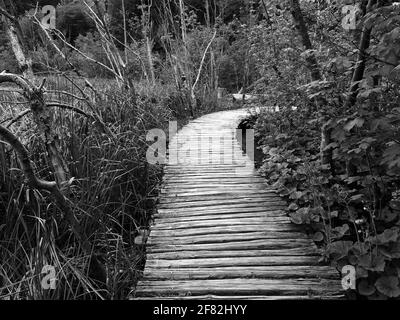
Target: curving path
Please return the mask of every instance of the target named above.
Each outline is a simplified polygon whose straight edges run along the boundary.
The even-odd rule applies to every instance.
[[[319,258],[316,246],[297,226],[293,225],[283,211],[285,204],[254,170],[250,158],[243,153],[235,135],[235,129],[241,118],[246,115],[247,110],[235,110],[210,114],[194,120],[180,131],[171,142],[170,159],[175,159],[178,151],[178,163],[173,161],[165,167],[165,175],[158,208],[147,244],[147,260],[143,276],[136,288],[136,298],[187,299],[193,298],[202,299],[329,299],[341,297],[341,282],[337,271],[330,267],[318,265]]]

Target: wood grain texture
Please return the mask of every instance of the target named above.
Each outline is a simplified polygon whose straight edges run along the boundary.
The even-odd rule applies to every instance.
[[[249,157],[243,153],[236,137],[236,126],[246,114],[246,109],[216,113],[204,116],[189,123],[171,140],[169,153],[172,158],[178,153],[178,162],[167,163],[157,211],[153,217],[150,235],[147,242],[147,259],[142,279],[137,284],[134,299],[257,299],[266,300],[339,299],[343,297],[339,273],[334,268],[319,264],[319,252],[314,243],[299,226],[293,225],[284,212],[286,204],[255,170]]]

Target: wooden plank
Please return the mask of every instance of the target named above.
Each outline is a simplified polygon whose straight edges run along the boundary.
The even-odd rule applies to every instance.
[[[238,173],[233,170],[227,170],[223,171],[220,169],[207,169],[209,170],[203,169],[205,170],[183,170],[179,171],[177,170],[172,172],[167,170],[165,171],[164,180],[166,182],[176,179],[183,179],[181,178],[189,179],[204,178],[206,177],[210,179],[229,178],[240,178],[255,177],[249,173]],[[260,176],[258,179],[262,179]]]
[[[239,259],[235,257],[234,258],[228,257],[209,258],[189,259],[167,260],[158,259],[156,260],[147,260],[146,265],[150,268],[154,267],[161,268],[189,268],[212,267],[216,268],[221,267],[226,267],[234,265],[237,266],[286,266],[290,265],[311,266],[318,265],[318,260],[311,256],[263,256],[261,257],[242,257]]]
[[[177,198],[186,199],[184,198],[200,199],[208,197],[214,197],[212,196],[219,197],[217,196],[223,197],[227,197],[227,198],[235,196],[250,196],[248,197],[257,196],[277,196],[276,192],[272,192],[260,190],[255,191],[243,190],[236,191],[234,190],[216,190],[212,191],[187,192],[184,191],[173,193],[174,192],[169,193],[165,193],[160,195],[160,199],[166,199]]]
[[[275,256],[313,256],[318,255],[317,250],[311,247],[299,248],[280,250],[276,250],[272,249],[268,250],[250,250],[218,251],[190,251],[172,252],[160,253],[148,254],[147,257],[148,260],[166,259],[167,260],[188,259],[209,258],[236,257],[236,258],[245,257]]]
[[[161,244],[173,244],[177,245],[186,244],[196,244],[219,243],[223,243],[235,241],[242,241],[257,240],[284,239],[290,241],[300,239],[309,239],[305,235],[301,233],[281,232],[273,232],[269,231],[265,232],[259,231],[253,231],[255,232],[242,233],[244,232],[236,233],[212,234],[203,235],[177,236],[172,236],[167,237],[163,236],[151,236],[147,243],[152,245]]]
[[[205,176],[201,177],[194,178],[192,177],[188,178],[176,177],[167,179],[166,182],[170,185],[183,185],[181,186],[190,185],[198,185],[211,183],[214,184],[233,184],[233,185],[237,184],[241,185],[242,184],[265,184],[265,181],[260,178],[255,178],[250,176],[246,177],[220,177]]]
[[[264,222],[276,222],[278,221],[283,222],[290,223],[290,219],[286,216],[282,215],[276,216],[270,216],[262,212],[260,213],[246,213],[226,215],[214,215],[200,216],[192,217],[194,216],[186,217],[182,216],[168,217],[163,217],[158,219],[157,222],[168,223],[176,223],[188,221],[214,221],[215,224],[219,222],[215,220],[221,220],[244,219],[248,218],[253,219],[258,219]]]
[[[196,187],[197,188],[205,188],[216,187],[216,185],[221,188],[221,187],[230,188],[243,188],[262,189],[266,182],[258,181],[245,181],[206,181],[190,182],[186,183],[178,182],[171,182],[166,185],[165,189],[167,190],[175,188],[183,189]]]
[[[165,244],[166,245],[149,244],[146,252],[166,252],[177,251],[200,250],[220,251],[229,250],[253,250],[257,249],[261,250],[266,249],[286,249],[303,247],[309,247],[314,245],[312,241],[303,239],[288,241],[280,239],[269,239],[268,241],[264,240],[235,241],[224,243],[202,244],[183,245]]]
[[[274,218],[272,217],[281,218],[287,218],[287,215],[282,211],[275,211],[269,212],[262,208],[258,211],[244,212],[240,212],[243,210],[239,210],[231,212],[221,212],[220,214],[218,210],[203,211],[198,211],[183,213],[177,213],[171,212],[162,214],[156,214],[152,215],[152,219],[156,221],[159,219],[175,219],[179,218],[185,220],[204,220],[217,219],[217,220],[229,218],[234,218],[259,217]],[[293,227],[299,227],[298,225]]]
[[[167,196],[161,196],[159,199],[159,203],[195,202],[223,200],[233,197],[236,199],[241,200],[253,201],[261,199],[265,200],[270,199],[281,200],[276,194],[270,193],[265,193],[257,192],[259,193],[242,194],[238,193],[238,194],[227,193],[225,192],[220,194],[208,194],[197,196],[184,196],[177,194],[170,194]]]
[[[214,235],[236,233],[242,233],[261,232],[259,231],[268,232],[277,232],[282,233],[282,235],[286,237],[289,233],[293,232],[294,229],[290,226],[286,229],[276,231],[276,227],[265,226],[262,230],[258,230],[259,225],[238,225],[236,226],[214,226],[206,228],[183,229],[171,230],[162,230],[155,228],[151,230],[150,237],[168,237],[185,236],[208,235]],[[299,233],[302,237],[302,238],[307,236],[303,233]]]
[[[287,208],[287,206],[279,205],[270,205],[263,203],[250,203],[246,204],[235,204],[223,205],[217,204],[212,206],[204,207],[201,206],[199,207],[173,208],[158,208],[157,211],[161,214],[173,212],[177,213],[182,212],[190,212],[210,210],[236,210],[240,208],[244,210],[248,210],[251,209],[256,208],[260,209],[261,208],[266,211],[270,210],[271,211],[283,210]]]
[[[271,223],[267,218],[257,217],[255,218],[227,219],[222,219],[217,221],[213,220],[202,220],[198,221],[169,223],[164,223],[161,219],[155,222],[155,227],[165,230],[166,229],[170,230],[175,229],[189,229],[207,227],[211,227],[216,225],[216,222],[220,226],[248,225],[255,225],[259,224],[259,228],[262,230],[262,225],[276,226],[277,230],[282,228],[286,230],[289,227],[294,228],[285,221],[278,220]]]
[[[201,210],[191,209],[183,211],[176,211],[172,209],[168,209],[164,210],[159,209],[157,213],[152,216],[156,219],[166,217],[185,217],[208,216],[230,215],[241,214],[256,214],[256,215],[260,214],[267,215],[271,217],[277,217],[286,216],[285,211],[281,210],[270,210],[264,207],[256,207],[244,208],[228,207],[230,208],[219,209],[221,208],[213,209],[207,209]]]
[[[216,200],[208,201],[209,200],[201,201],[187,202],[165,203],[160,203],[158,207],[161,209],[169,209],[190,208],[194,208],[199,207],[203,208],[227,205],[233,205],[231,206],[240,205],[255,204],[269,206],[287,206],[282,200],[272,199],[246,199],[242,199],[220,200],[221,201]]]
[[[181,281],[176,280],[172,281],[143,281],[137,289],[136,296],[147,295],[152,295],[159,296],[175,294],[192,295],[203,295],[207,294],[226,295],[287,295],[291,296],[308,295],[337,294],[341,289],[339,286],[338,281],[326,280],[300,279],[287,279],[283,280],[277,279],[236,279],[220,280],[215,280]]]
[[[151,268],[147,268],[144,274],[144,279],[149,280],[190,280],[221,279],[249,278],[268,279],[302,279],[306,278],[323,279],[339,279],[340,277],[338,272],[329,266],[292,266],[247,266],[243,267],[239,266],[232,267],[206,268],[173,268],[167,269]]]

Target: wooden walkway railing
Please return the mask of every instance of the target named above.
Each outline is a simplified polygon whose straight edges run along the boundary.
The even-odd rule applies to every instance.
[[[247,114],[244,109],[210,114],[193,121],[181,130],[173,140],[171,152],[178,150],[178,161],[190,160],[190,163],[167,164],[160,201],[147,244],[147,260],[143,277],[138,283],[135,298],[186,299],[190,298],[205,299],[329,299],[341,297],[341,283],[338,272],[334,268],[319,265],[316,245],[297,226],[293,225],[283,211],[285,204],[280,198],[253,169],[250,159],[243,153],[235,135],[235,129],[241,118]],[[216,138],[224,136],[225,143],[219,143]]]

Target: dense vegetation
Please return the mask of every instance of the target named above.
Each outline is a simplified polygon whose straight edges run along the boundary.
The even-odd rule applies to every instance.
[[[243,124],[255,128],[260,151],[263,155],[263,161],[259,163],[260,171],[279,191],[289,202],[288,213],[294,223],[306,226],[323,253],[320,261],[331,262],[340,272],[345,265],[355,266],[357,280],[355,290],[348,295],[372,299],[398,298],[400,294],[399,278],[400,274],[400,220],[400,161],[399,127],[400,123],[399,94],[400,85],[399,6],[389,1],[355,1],[360,5],[354,29],[347,30],[342,27],[342,5],[351,2],[341,1],[328,5],[323,1],[304,2],[301,9],[307,30],[297,25],[297,32],[293,32],[293,21],[300,23],[299,17],[290,10],[278,9],[278,2],[268,7],[269,20],[261,23],[251,30],[250,40],[256,68],[263,76],[254,89],[261,93],[268,92],[267,100],[273,105],[278,106],[280,111],[275,113],[264,112],[251,115]],[[308,49],[304,47],[305,31],[309,37]]]
[[[288,213],[294,223],[304,225],[321,249],[321,262],[333,263],[341,272],[343,265],[356,267],[356,289],[349,295],[372,299],[400,298],[400,174],[399,110],[400,91],[400,7],[391,0],[302,0],[133,0],[43,1],[1,0],[0,63],[0,84],[0,149],[0,298],[11,299],[127,298],[143,263],[144,250],[142,244],[156,197],[161,167],[147,164],[146,152],[151,141],[145,141],[148,130],[154,128],[167,129],[169,120],[179,120],[182,125],[191,118],[232,105],[217,99],[218,87],[233,93],[250,93],[260,98],[249,106],[265,107],[259,113],[252,112],[243,124],[255,129],[262,158],[259,170],[289,202]],[[10,132],[28,150],[36,177],[56,183],[46,190],[28,179]],[[58,273],[56,290],[43,290],[41,272],[44,265],[54,266]],[[41,5],[57,5],[56,30],[43,29]]]

